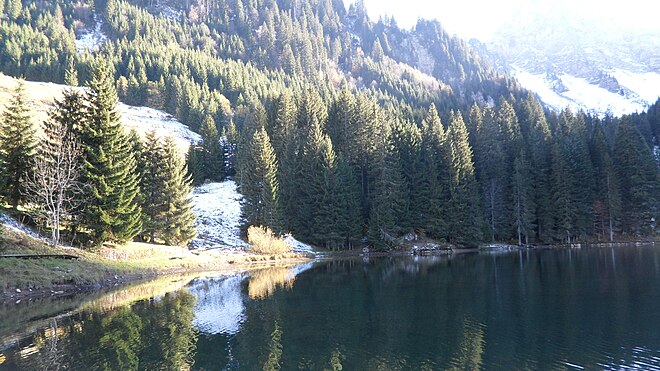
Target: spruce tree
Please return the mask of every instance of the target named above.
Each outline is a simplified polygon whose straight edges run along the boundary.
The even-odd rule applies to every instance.
[[[224,177],[224,153],[219,138],[217,127],[214,120],[211,116],[207,116],[202,124],[200,131],[202,138],[202,149],[205,178],[214,181],[221,181]]]
[[[570,174],[567,163],[567,157],[568,155],[561,138],[556,138],[552,146],[551,155],[552,160],[551,185],[552,202],[547,206],[551,205],[551,211],[553,220],[552,227],[553,234],[556,239],[570,244],[575,236],[576,205],[573,201],[571,191]]]
[[[11,101],[0,119],[0,194],[15,210],[24,199],[26,181],[31,178],[32,167],[34,159],[36,142],[35,135],[35,130],[31,122],[25,95],[23,82],[21,81],[14,91]]]
[[[634,237],[647,236],[656,233],[653,229],[659,218],[658,212],[660,195],[660,177],[658,169],[650,149],[637,129],[629,118],[623,118],[617,129],[614,147],[614,159],[615,169],[621,185],[622,218],[621,225],[623,232]]]
[[[535,210],[534,197],[532,185],[532,171],[530,163],[524,149],[520,149],[518,156],[514,160],[512,184],[512,223],[517,239],[518,245],[529,244],[529,237],[533,234],[535,215]]]
[[[591,143],[591,157],[594,168],[594,180],[596,184],[596,195],[593,208],[595,220],[594,221],[596,234],[600,236],[607,236],[610,241],[614,241],[614,234],[620,217],[621,207],[619,180],[616,174],[609,147],[601,123],[596,123],[593,133]]]
[[[348,162],[341,158],[337,159],[335,182],[333,184],[333,199],[337,214],[337,219],[335,225],[336,231],[340,238],[336,243],[330,245],[331,248],[343,248],[352,249],[359,244],[363,233],[362,228],[360,208],[360,191],[359,184]]]
[[[69,131],[77,136],[79,135],[87,117],[86,109],[87,109],[84,95],[72,89],[65,89],[61,99],[55,99],[50,116],[54,120],[60,125],[64,125],[67,129]]]
[[[507,186],[510,182],[507,178],[507,164],[502,129],[507,127],[507,123],[502,122],[509,118],[504,114],[498,114],[489,107],[485,107],[483,111],[475,105],[471,110],[470,119],[476,130],[474,135],[475,149],[475,167],[476,175],[481,185],[481,192],[484,203],[484,214],[490,242],[503,239],[508,231],[507,194]]]
[[[82,130],[85,124],[87,117],[87,109],[84,95],[72,89],[65,89],[61,99],[54,99],[53,108],[50,113],[50,120],[56,125],[65,127],[68,133],[78,141],[80,141]],[[81,198],[80,192],[74,195],[68,195],[72,198],[78,199],[78,202],[73,203],[70,212],[71,219],[69,225],[72,235],[75,236],[85,207],[85,202],[80,202]],[[78,157],[78,165],[77,165],[79,176],[78,182],[80,183],[82,179],[82,175],[85,165],[85,160],[84,155]],[[84,154],[84,149],[81,150]]]
[[[148,237],[150,242],[154,242],[156,238],[163,229],[165,224],[165,214],[166,210],[164,200],[163,187],[169,175],[164,163],[164,147],[154,131],[151,131],[146,134],[143,144],[143,148],[139,155],[138,167],[140,175],[140,187],[141,195],[140,199],[142,207],[143,218],[142,227],[142,234]]]
[[[452,112],[450,120],[450,125],[447,136],[447,144],[451,158],[450,171],[450,195],[448,217],[450,226],[449,231],[450,241],[471,245],[475,244],[482,239],[481,222],[482,218],[480,201],[478,195],[478,186],[475,176],[472,149],[469,144],[467,128],[460,113],[456,114]]]
[[[186,161],[188,170],[194,185],[198,186],[204,183],[205,179],[206,170],[204,162],[204,152],[201,146],[195,144],[191,144],[188,150],[186,157]]]
[[[325,244],[331,240],[338,240],[337,236],[332,236],[337,218],[336,202],[332,191],[336,173],[336,157],[329,137],[322,132],[320,122],[313,121],[303,138],[303,152],[300,161],[300,171],[296,180],[299,184],[298,203],[300,209],[299,226],[296,231],[301,238],[317,244]]]
[[[551,177],[550,144],[552,136],[547,119],[540,104],[530,92],[523,104],[521,121],[526,123],[528,127],[527,132],[527,147],[530,161],[533,165],[532,169],[534,196],[534,203],[536,207],[535,216],[536,238],[547,242],[551,241],[552,235],[551,231],[553,222],[552,216],[551,199]]]
[[[88,202],[85,212],[85,224],[92,232],[93,241],[98,244],[108,241],[123,243],[129,241],[140,232],[142,218],[138,198],[139,188],[135,157],[131,150],[131,145],[122,127],[116,106],[118,101],[113,78],[104,61],[96,60],[93,67],[87,95],[88,103],[87,120],[81,130],[80,138],[85,159],[82,179],[89,187]]]
[[[70,58],[68,64],[65,74],[64,83],[69,86],[78,86],[79,82],[78,79],[78,73],[76,68],[76,64],[74,58]]]
[[[421,160],[421,131],[417,126],[407,122],[399,122],[394,125],[392,132],[393,136],[393,143],[397,151],[397,155],[402,171],[404,183],[402,198],[404,205],[404,209],[401,215],[399,215],[400,227],[407,232],[414,232],[414,230],[421,227],[426,217],[422,211],[426,205],[424,200],[420,198],[424,169]]]
[[[405,185],[398,155],[394,147],[391,135],[388,135],[383,145],[383,154],[375,168],[374,188],[369,220],[369,240],[375,247],[383,249],[390,249],[398,247],[396,243],[396,239],[401,232],[399,223],[399,218],[404,212],[405,205],[404,194],[404,189]]]
[[[279,184],[277,178],[277,161],[275,153],[265,128],[262,126],[253,133],[252,139],[244,150],[249,154],[242,165],[250,170],[245,172],[239,188],[245,199],[243,207],[243,214],[248,225],[268,226],[276,231],[281,230],[279,203]]]
[[[426,205],[423,209],[422,219],[425,231],[432,237],[445,239],[447,235],[448,225],[446,217],[447,205],[449,198],[449,154],[447,145],[447,136],[437,112],[436,107],[432,104],[422,124],[422,160],[426,170],[423,175],[420,200],[426,200]]]
[[[184,162],[177,150],[175,140],[169,136],[165,138],[162,148],[162,156],[161,165],[166,175],[162,187],[162,192],[164,208],[163,218],[162,237],[166,244],[177,246],[187,246],[197,235],[195,227],[196,217],[192,209],[192,201],[190,197],[192,190],[192,181],[189,176]]]

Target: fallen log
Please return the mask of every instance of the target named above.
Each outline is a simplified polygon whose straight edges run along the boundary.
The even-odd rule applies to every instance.
[[[0,258],[7,258],[30,259],[56,259],[73,260],[77,260],[80,258],[77,256],[65,254],[5,254],[0,256]]]

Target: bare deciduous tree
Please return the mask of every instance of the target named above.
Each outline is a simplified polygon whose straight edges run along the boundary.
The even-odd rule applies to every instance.
[[[82,185],[79,181],[81,148],[80,144],[66,126],[55,124],[46,131],[47,138],[42,144],[34,166],[34,172],[27,183],[26,190],[26,196],[30,203],[34,205],[39,220],[45,225],[52,229],[52,243],[57,246],[60,241],[60,228],[64,219],[72,215],[72,211],[81,203]]]

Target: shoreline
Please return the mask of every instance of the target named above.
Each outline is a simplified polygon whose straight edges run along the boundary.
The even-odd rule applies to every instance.
[[[50,298],[62,298],[74,295],[99,292],[104,290],[119,289],[125,286],[140,283],[144,283],[161,278],[172,277],[179,275],[197,275],[201,276],[210,274],[225,275],[231,275],[274,267],[301,264],[314,261],[314,258],[298,256],[279,258],[248,254],[244,254],[247,260],[256,259],[256,261],[249,261],[205,268],[192,269],[182,268],[168,269],[160,271],[154,271],[147,268],[142,272],[123,274],[119,272],[110,274],[97,281],[89,283],[70,283],[54,284],[50,286],[37,288],[16,288],[0,291],[0,306],[13,303],[18,305],[22,302]]]
[[[47,258],[37,259],[0,258],[0,305],[17,304],[22,302],[53,297],[66,297],[78,294],[107,290],[142,281],[148,281],[163,277],[185,274],[234,274],[273,266],[288,265],[309,262],[314,258],[308,255],[293,253],[274,255],[262,255],[246,251],[200,250],[190,250],[186,248],[133,242],[125,245],[108,245],[92,251],[68,247],[55,247],[22,232],[5,229],[0,246],[0,255],[22,254],[51,255],[67,254],[77,256],[77,260],[67,260]]]
[[[41,252],[73,253],[80,256],[80,260],[68,262],[55,262],[50,259],[30,261],[31,265],[40,267],[56,265],[49,273],[51,282],[43,285],[21,284],[6,284],[0,292],[0,305],[18,304],[22,302],[50,298],[61,298],[113,289],[170,276],[206,274],[232,275],[272,267],[326,260],[365,257],[369,258],[419,256],[448,256],[459,254],[486,252],[501,252],[525,250],[566,249],[589,247],[619,247],[627,245],[642,246],[656,246],[656,240],[646,241],[604,242],[573,244],[519,246],[506,244],[492,244],[486,247],[421,250],[410,249],[386,251],[373,251],[365,252],[360,249],[344,251],[327,251],[318,256],[312,256],[293,253],[278,255],[257,255],[248,251],[192,250],[176,247],[133,243],[125,246],[105,247],[94,253],[78,249],[55,247],[40,247]],[[60,266],[81,264],[86,266],[91,260],[105,273],[95,277],[82,276],[68,281],[61,276],[62,283],[58,275],[64,271]],[[20,282],[19,277],[4,277],[9,282]],[[5,259],[5,263],[9,260],[16,260],[15,265],[28,264],[15,259]],[[0,266],[0,273],[5,274],[2,266]],[[27,273],[30,267],[25,267]]]

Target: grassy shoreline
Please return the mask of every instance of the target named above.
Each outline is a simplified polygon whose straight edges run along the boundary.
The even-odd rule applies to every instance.
[[[26,260],[14,258],[0,258],[0,302],[14,302],[27,299],[54,296],[63,296],[79,292],[88,292],[167,275],[213,272],[223,274],[237,273],[277,265],[307,262],[311,258],[298,254],[260,255],[244,252],[230,253],[210,250],[195,252],[179,247],[135,243],[119,246],[104,247],[94,251],[90,251],[74,248],[54,247],[23,233],[5,229],[2,238],[1,254],[67,254],[79,256],[79,260],[44,259]]]

